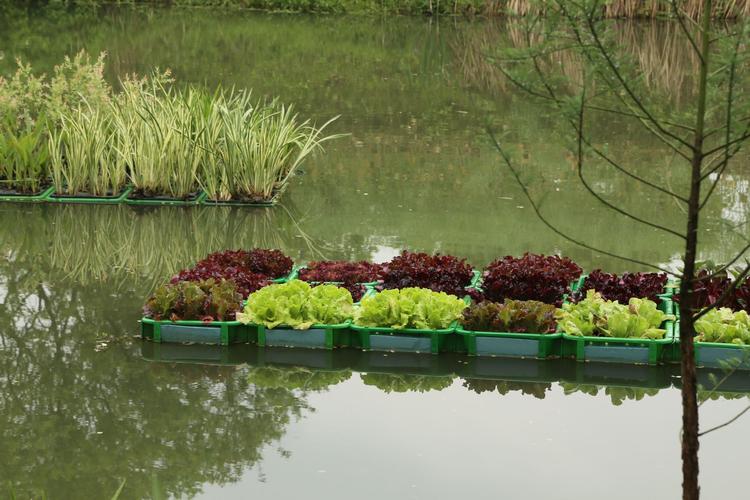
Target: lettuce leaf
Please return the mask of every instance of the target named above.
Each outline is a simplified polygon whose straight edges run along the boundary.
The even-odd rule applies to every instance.
[[[383,327],[398,329],[410,328],[436,330],[448,328],[455,321],[459,319],[466,305],[464,301],[444,292],[435,292],[431,290],[420,288],[405,288],[403,289],[391,289],[380,292],[373,296],[364,298],[356,314],[355,323],[360,326]]]

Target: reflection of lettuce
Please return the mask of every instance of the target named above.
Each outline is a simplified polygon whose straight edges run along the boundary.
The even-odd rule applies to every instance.
[[[655,396],[660,390],[656,388],[616,387],[618,386],[599,386],[591,384],[581,384],[560,382],[560,386],[564,389],[564,394],[569,395],[578,392],[594,396],[598,395],[600,389],[604,389],[604,394],[610,397],[612,404],[619,407],[625,400],[641,401],[645,396]]]
[[[720,308],[718,309],[712,309],[695,321],[695,330],[697,334],[695,340],[703,342],[730,343],[740,345],[750,345],[750,315],[745,311],[734,312],[730,309],[726,308]]]
[[[411,391],[420,392],[428,392],[434,390],[440,391],[452,385],[453,379],[451,376],[424,376],[420,375],[368,373],[359,375],[366,386],[369,385],[377,387],[387,393],[396,392],[407,392]]]
[[[448,328],[453,322],[459,319],[463,310],[466,306],[465,302],[452,295],[421,288],[405,288],[385,290],[362,300],[356,320],[357,325],[372,327],[386,327],[399,329],[411,328],[435,330]]]
[[[547,391],[551,390],[551,383],[523,382],[499,380],[490,380],[466,378],[463,383],[463,386],[470,390],[479,394],[486,392],[493,392],[497,391],[499,394],[504,395],[514,391],[519,391],[525,395],[532,395],[538,399],[544,399]]]
[[[350,292],[344,288],[333,285],[322,285],[311,287],[308,283],[298,280],[293,280],[287,283],[270,285],[252,293],[249,297],[243,312],[237,314],[238,321],[264,325],[268,328],[273,328],[283,324],[296,329],[308,329],[314,324],[339,324],[351,319],[353,311],[353,301]]]
[[[248,374],[248,382],[258,387],[270,389],[300,389],[310,391],[321,391],[349,379],[352,373],[348,370],[336,371],[324,371],[314,370],[303,367],[253,367]]]
[[[593,290],[589,290],[584,300],[574,304],[566,303],[558,313],[558,323],[563,331],[569,335],[580,336],[596,336],[620,338],[636,338],[659,339],[664,337],[666,330],[659,328],[662,323],[671,317],[659,310],[655,302],[647,299],[631,298],[627,306],[617,302],[604,300],[601,295]]]

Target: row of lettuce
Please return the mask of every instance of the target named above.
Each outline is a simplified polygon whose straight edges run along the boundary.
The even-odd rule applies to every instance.
[[[145,318],[157,321],[239,322],[244,324],[304,330],[317,326],[349,324],[352,328],[433,331],[521,333],[540,335],[562,334],[570,337],[658,340],[672,338],[673,305],[673,287],[664,273],[625,273],[618,275],[596,270],[583,276],[581,267],[567,257],[526,254],[520,257],[507,256],[493,261],[481,273],[473,270],[466,260],[448,255],[434,255],[405,251],[387,263],[318,261],[299,268],[279,250],[233,250],[214,253],[173,277],[168,284],[158,287],[144,307]],[[729,306],[703,314],[696,323],[697,341],[750,345],[750,303],[748,299],[750,280],[735,287]],[[698,307],[710,306],[732,282],[729,278],[705,275],[697,290]]]
[[[104,79],[104,55],[94,62],[83,52],[57,66],[52,76],[35,75],[30,66],[19,61],[17,71],[7,78],[0,77],[0,196],[3,200],[64,201],[71,198],[103,201],[142,200],[181,202],[196,202],[204,199],[216,202],[265,203],[274,200],[284,189],[300,164],[328,138],[321,135],[324,129],[298,117],[290,107],[273,100],[259,100],[246,91],[174,86],[170,73],[155,72],[148,78],[129,76],[120,82],[121,91],[115,91]]]

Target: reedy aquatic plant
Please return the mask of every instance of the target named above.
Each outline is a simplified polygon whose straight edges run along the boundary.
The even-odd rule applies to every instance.
[[[14,120],[10,118],[0,125],[0,189],[14,190],[19,193],[33,193],[38,192],[48,176],[47,163],[48,151],[46,141],[46,125],[44,120],[38,120],[27,128],[18,130],[10,122]]]
[[[206,141],[206,147],[211,151],[199,182],[211,200],[237,200],[251,202],[269,202],[285,190],[292,176],[302,163],[315,151],[322,148],[322,142],[341,136],[337,135],[324,136],[323,131],[337,116],[318,127],[308,120],[300,121],[292,106],[280,105],[276,100],[253,107],[249,103],[249,93],[231,93],[225,104],[218,107],[220,141]]]
[[[98,196],[109,196],[118,194],[126,183],[126,168],[122,157],[114,146],[117,141],[117,133],[113,125],[113,119],[110,107],[93,107],[84,103],[80,108],[61,112],[56,126],[50,127],[48,144],[50,155],[50,170],[53,184],[57,194],[75,195],[81,193]]]

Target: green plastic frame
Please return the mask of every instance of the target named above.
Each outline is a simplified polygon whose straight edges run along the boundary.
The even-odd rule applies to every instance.
[[[37,194],[33,195],[25,195],[21,194],[13,195],[0,195],[0,201],[11,202],[41,202],[45,201],[48,196],[54,192],[54,186],[50,186],[43,191]]]
[[[293,331],[302,335],[311,331],[322,331],[324,339],[321,343],[311,345],[290,344],[282,347],[301,347],[326,349],[330,350],[339,347],[350,347],[351,343],[349,326],[349,322],[331,325],[321,324],[314,324],[308,329]],[[286,325],[280,325],[272,329],[265,327],[265,325],[251,325],[257,329],[257,343],[259,347],[264,347],[268,345],[269,335],[280,330],[287,331],[294,330]]]
[[[136,206],[160,206],[164,205],[169,206],[195,206],[201,204],[206,195],[205,193],[201,191],[194,200],[172,200],[151,198],[137,199],[126,198],[122,201],[127,205]]]
[[[438,330],[414,329],[398,329],[383,327],[366,327],[357,325],[352,323],[350,327],[354,334],[352,338],[352,346],[367,350],[373,350],[372,341],[372,336],[381,337],[412,338],[416,339],[421,338],[427,338],[431,341],[429,351],[422,350],[406,351],[407,352],[428,352],[432,354],[437,354],[441,352],[446,352],[455,351],[456,342],[455,341],[456,333],[455,335],[456,322],[450,328]],[[395,345],[393,349],[376,349],[374,350],[395,351],[399,350]]]
[[[160,321],[145,317],[141,319],[141,337],[159,343],[163,341],[162,336],[162,326],[171,325],[189,327],[193,329],[203,329],[204,333],[209,334],[218,333],[217,342],[206,342],[221,345],[228,345],[234,343],[253,342],[257,341],[257,329],[252,325],[247,325],[243,324],[238,321],[216,321],[208,322],[187,320],[171,321]],[[184,342],[193,342],[193,340],[186,337]]]
[[[54,187],[52,192],[45,197],[44,201],[52,203],[92,204],[109,204],[109,205],[121,203],[133,190],[132,186],[126,186],[120,194],[116,196],[110,197],[55,197]]]
[[[467,353],[471,356],[509,357],[542,359],[560,357],[562,352],[562,333],[558,332],[545,334],[533,333],[496,332],[473,331],[466,330],[459,326],[455,332],[462,337]],[[496,354],[478,352],[477,339],[486,339],[500,342],[499,347],[505,352]],[[535,355],[531,355],[529,347],[533,347],[536,343]]]

